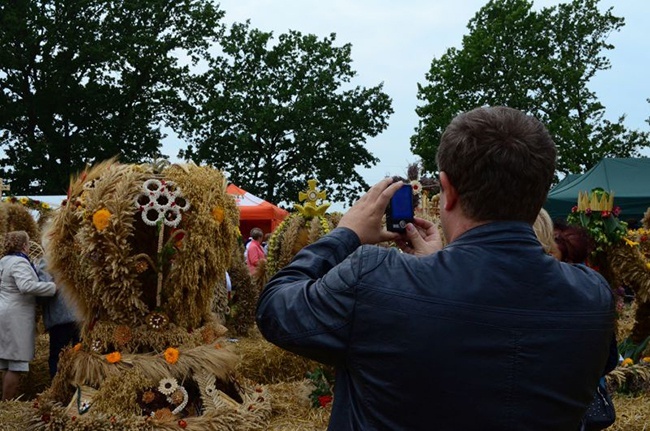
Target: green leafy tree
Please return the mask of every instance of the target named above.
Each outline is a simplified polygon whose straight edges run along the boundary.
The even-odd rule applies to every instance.
[[[605,109],[587,85],[597,72],[610,68],[610,62],[602,53],[614,47],[606,42],[609,35],[624,26],[624,19],[613,16],[611,8],[602,13],[598,8],[598,0],[578,0],[534,11],[532,2],[525,0],[491,0],[468,23],[469,34],[464,37],[461,49],[450,48],[440,59],[434,59],[426,76],[427,84],[418,86],[418,98],[425,103],[415,109],[421,120],[411,140],[411,150],[421,157],[425,168],[430,171],[436,171],[435,156],[442,133],[453,117],[462,112],[484,105],[505,105],[533,114],[547,125],[558,147],[558,171],[566,174],[584,172],[605,157],[636,157],[640,149],[650,144],[648,133],[626,129],[623,115],[615,122],[604,119]]]
[[[70,174],[82,169],[88,164],[118,155],[122,162],[137,162],[159,156],[162,136],[160,128],[185,104],[181,94],[189,74],[189,65],[198,62],[222,30],[218,23],[224,14],[206,0],[186,0],[178,3],[153,0],[26,0],[0,2],[0,146],[5,154],[0,160],[4,178],[10,178],[13,193],[32,194],[60,194],[66,190]]]
[[[351,68],[351,45],[335,46],[335,34],[323,39],[293,31],[280,35],[274,45],[272,33],[251,29],[248,23],[234,24],[220,42],[222,52],[210,60],[208,71],[198,77],[195,90],[190,94],[191,105],[196,108],[179,127],[190,145],[180,155],[199,163],[206,162],[229,172],[231,181],[259,196],[274,202],[296,202],[299,192],[307,187],[306,179],[317,178],[321,187],[329,191],[328,200],[353,199],[368,186],[356,170],[357,166],[371,167],[378,161],[364,146],[367,138],[375,136],[386,128],[388,116],[392,113],[390,98],[382,91],[382,85],[370,88],[344,88],[356,74]]]

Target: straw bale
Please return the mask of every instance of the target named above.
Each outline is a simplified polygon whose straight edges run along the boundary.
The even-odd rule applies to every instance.
[[[616,421],[607,431],[647,431],[650,427],[650,395],[646,394],[642,394],[635,396],[630,396],[623,394],[617,393],[612,396],[616,411]]]
[[[40,239],[40,231],[38,226],[28,209],[19,203],[4,202],[0,202],[0,233],[3,237],[6,232],[22,230],[22,231],[26,231],[31,239],[37,241]]]
[[[266,341],[255,327],[249,337],[241,338],[237,344],[237,350],[241,357],[241,361],[237,368],[238,373],[262,384],[266,384],[295,381],[304,379],[307,373],[322,365],[316,362],[282,349]]]
[[[298,380],[299,381],[277,383],[268,386],[268,390],[272,395],[272,401],[273,409],[268,431],[326,431],[331,413],[331,404],[325,408],[313,408],[309,399],[309,395],[314,388],[312,383],[308,379]]]
[[[233,291],[231,295],[231,301],[228,313],[223,314],[228,329],[232,331],[232,335],[239,336],[246,336],[255,324],[255,313],[260,290],[259,282],[254,283],[247,266],[243,260],[244,248],[242,243],[238,247],[234,248],[231,264],[228,270],[231,280]]]
[[[0,431],[25,431],[28,425],[34,417],[35,410],[32,402],[20,401],[5,401],[0,403]]]

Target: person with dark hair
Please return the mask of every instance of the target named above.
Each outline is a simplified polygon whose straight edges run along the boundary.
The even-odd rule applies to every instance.
[[[592,250],[593,242],[586,229],[580,226],[555,223],[554,228],[556,245],[560,255],[559,259],[564,262],[573,263],[585,263],[587,260]]]
[[[615,317],[613,296],[603,277],[583,265],[566,265],[545,252],[531,227],[537,218],[554,175],[556,147],[542,122],[517,110],[505,107],[480,108],[456,116],[443,133],[437,155],[440,183],[440,221],[447,245],[443,248],[436,224],[417,217],[403,235],[386,231],[381,222],[387,205],[400,185],[389,178],[377,183],[342,217],[336,229],[303,249],[268,282],[259,298],[256,320],[263,337],[280,347],[335,367],[336,375],[329,430],[576,430],[594,393],[609,352]],[[395,241],[403,251],[371,245],[383,241]]]
[[[4,371],[2,394],[2,401],[16,398],[20,381],[20,375],[29,371],[29,362],[34,358],[35,348],[36,325],[35,318],[36,296],[52,296],[58,291],[54,282],[39,282],[36,269],[28,257],[29,249],[29,235],[24,231],[12,231],[5,235],[3,256],[0,260],[0,329],[0,370]]]

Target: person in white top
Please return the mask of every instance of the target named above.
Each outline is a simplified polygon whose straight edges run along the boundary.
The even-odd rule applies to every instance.
[[[35,316],[36,296],[53,296],[57,289],[55,282],[39,282],[36,269],[28,257],[29,247],[29,235],[23,231],[15,231],[5,234],[3,256],[0,260],[0,329],[0,370],[4,371],[2,393],[2,401],[15,399],[19,388],[20,374],[29,371],[29,362],[34,358],[36,329]]]

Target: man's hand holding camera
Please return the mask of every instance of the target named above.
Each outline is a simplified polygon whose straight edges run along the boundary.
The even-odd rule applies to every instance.
[[[442,243],[439,232],[435,224],[427,220],[415,217],[414,222],[407,224],[405,233],[390,232],[386,230],[382,223],[386,208],[394,194],[403,186],[403,182],[394,182],[392,178],[386,178],[373,186],[366,194],[359,199],[341,219],[338,226],[348,228],[354,231],[362,244],[374,244],[385,241],[394,241],[404,252],[418,256],[422,256],[434,253],[442,248]]]

